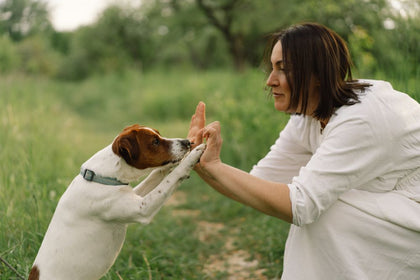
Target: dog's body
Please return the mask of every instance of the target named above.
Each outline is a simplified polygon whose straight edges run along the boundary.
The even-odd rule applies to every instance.
[[[149,223],[178,185],[187,177],[204,150],[203,144],[192,151],[183,159],[190,149],[190,144],[188,140],[162,138],[156,130],[135,125],[127,128],[116,138],[112,144],[97,153],[82,165],[82,172],[73,181],[60,199],[29,276],[30,280],[70,280],[98,279],[104,275],[113,264],[123,244],[128,223]],[[149,176],[133,189],[127,184],[140,178],[150,172]],[[174,164],[180,161],[179,165],[170,172]]]

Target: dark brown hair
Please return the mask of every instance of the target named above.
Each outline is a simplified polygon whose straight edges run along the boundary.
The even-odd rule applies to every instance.
[[[287,80],[291,90],[291,97],[290,108],[297,108],[301,102],[302,108],[302,113],[305,114],[310,96],[310,89],[311,79],[315,78],[316,83],[319,88],[320,99],[317,107],[312,116],[318,119],[327,119],[334,113],[335,109],[344,105],[351,105],[359,102],[359,98],[355,90],[362,90],[371,85],[353,80],[351,71],[352,63],[346,43],[339,35],[330,29],[320,24],[314,23],[302,23],[304,24],[295,25],[276,33],[271,34],[264,57],[264,64],[271,70],[271,53],[275,44],[280,41],[282,46],[283,60]]]

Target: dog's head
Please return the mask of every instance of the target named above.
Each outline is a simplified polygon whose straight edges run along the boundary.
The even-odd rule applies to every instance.
[[[112,149],[114,153],[122,158],[130,165],[138,169],[144,169],[162,166],[180,161],[186,153],[190,151],[191,144],[189,140],[185,139],[170,139],[162,137],[157,130],[136,124],[125,128],[115,139],[112,145]]]

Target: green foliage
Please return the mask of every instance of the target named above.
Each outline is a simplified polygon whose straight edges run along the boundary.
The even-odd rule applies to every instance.
[[[46,4],[42,1],[26,0],[5,0],[0,3],[0,34],[6,34],[14,41],[19,41],[31,35],[43,33],[48,33],[52,31],[52,27],[48,17],[48,12]]]
[[[13,72],[17,70],[20,62],[20,58],[18,53],[11,40],[6,36],[1,36],[0,39],[0,72],[3,73],[9,72]]]
[[[352,56],[354,57],[353,61],[355,65],[358,69],[362,69],[362,75],[367,75],[375,73],[376,68],[377,64],[377,60],[375,58],[372,53],[374,46],[374,39],[369,34],[366,30],[359,26],[358,26],[353,29],[353,32],[349,36],[349,47],[352,52]]]
[[[396,18],[394,22],[396,26],[394,29],[390,29],[383,33],[372,31],[375,35],[375,47],[372,52],[374,56],[378,58],[377,72],[387,76],[391,76],[396,79],[399,80],[414,78],[419,77],[420,73],[420,17],[414,17],[403,20]]]
[[[53,32],[51,35],[51,40],[50,40],[52,48],[60,53],[64,55],[68,55],[69,53],[70,46],[70,42],[72,38],[73,33],[71,32]]]
[[[17,76],[1,78],[2,90],[0,97],[0,154],[0,215],[2,219],[0,226],[0,254],[10,262],[16,265],[17,270],[23,274],[28,271],[42,239],[41,232],[45,230],[58,199],[73,175],[72,171],[77,167],[75,157],[71,158],[67,156],[74,141],[69,145],[65,139],[72,135],[71,131],[75,128],[65,111],[51,94],[48,82],[42,80],[28,79]],[[0,279],[15,279],[10,270],[0,265]]]
[[[54,76],[58,70],[58,66],[61,62],[61,56],[54,50],[51,47],[45,39],[40,36],[32,36],[18,43],[16,47],[18,53],[20,58],[20,70],[25,73],[35,75]]]
[[[153,43],[149,38],[149,34],[148,27],[143,24],[136,18],[138,16],[132,10],[118,6],[112,6],[105,10],[99,19],[95,24],[81,28],[71,37],[67,58],[61,66],[59,77],[70,79],[80,79],[93,74],[99,74],[122,71],[124,69],[132,67],[136,67],[140,68],[142,64],[154,58],[150,55],[153,48]]]
[[[193,68],[201,70],[258,67],[265,45],[264,36],[271,32],[302,21],[314,21],[322,23],[337,31],[348,43],[359,74],[368,77],[383,75],[389,76],[398,73],[398,77],[418,77],[420,54],[419,49],[420,19],[416,16],[420,9],[420,0],[398,1],[401,6],[398,10],[391,6],[395,2],[384,0],[353,0],[345,1],[325,0],[299,0],[292,2],[284,0],[264,0],[260,1],[242,0],[211,1],[207,0],[182,1],[178,0],[144,0],[139,7],[130,6],[126,2],[108,7],[100,16],[96,22],[72,32],[53,32],[47,17],[47,10],[43,2],[32,0],[22,0],[16,1],[6,0],[0,6],[0,32],[13,42],[27,40],[27,48],[18,44],[13,44],[14,48],[24,48],[23,52],[10,50],[11,45],[3,40],[2,61],[6,61],[1,71],[13,71],[14,65],[19,61],[24,63],[17,68],[27,73],[42,72],[42,74],[69,80],[80,80],[94,75],[126,71],[126,69],[135,69],[148,72],[158,69],[173,70]],[[26,55],[21,59],[13,58],[16,52],[20,55]],[[31,51],[31,44],[35,50]]]

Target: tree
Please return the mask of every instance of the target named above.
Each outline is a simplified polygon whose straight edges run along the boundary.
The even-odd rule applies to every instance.
[[[393,8],[390,0],[350,0],[346,1],[326,0],[297,0],[293,1],[281,0],[263,0],[259,1],[247,0],[195,0],[196,4],[214,28],[220,32],[225,40],[236,69],[242,69],[248,63],[254,67],[260,61],[264,46],[263,35],[295,23],[310,21],[322,23],[339,33],[346,41],[350,41],[350,47],[357,64],[362,68],[369,69],[369,75],[380,67],[398,64],[398,57],[401,61],[401,56],[412,57],[413,61],[414,71],[418,71],[418,46],[417,33],[413,31],[419,29],[419,19],[415,16],[420,10],[420,0],[399,0],[401,7],[397,9]],[[388,50],[398,50],[399,55],[390,55]],[[385,27],[387,23],[395,24],[392,29]],[[405,71],[413,68],[405,65]],[[402,40],[394,40],[398,37]]]
[[[42,33],[51,32],[53,29],[48,17],[48,12],[47,5],[43,2],[31,0],[6,0],[0,4],[0,33],[7,34],[14,41],[20,41],[25,37],[35,33]]]
[[[245,61],[244,57],[244,53],[243,34],[240,32],[233,32],[234,14],[236,8],[240,1],[238,0],[230,0],[220,4],[213,3],[202,0],[196,0],[197,5],[204,13],[207,17],[210,23],[221,32],[226,41],[228,46],[229,52],[233,60],[235,68],[240,71],[244,69],[244,65]]]
[[[70,57],[65,70],[73,69],[67,65],[72,65],[82,70],[73,72],[83,76],[93,72],[117,71],[128,65],[144,69],[192,66],[198,69],[205,69],[232,66],[239,71],[248,66],[255,67],[260,65],[265,45],[265,35],[298,22],[311,21],[322,23],[336,31],[347,41],[356,64],[365,76],[394,67],[402,60],[408,61],[410,65],[401,65],[403,73],[411,73],[418,70],[419,53],[418,48],[419,21],[415,16],[409,16],[419,10],[418,0],[413,4],[407,0],[400,0],[404,3],[410,3],[410,10],[402,17],[391,8],[389,0],[350,0],[339,3],[335,0],[259,0],[142,0],[141,7],[114,6],[105,10],[97,22],[75,32],[68,52]]]
[[[91,25],[82,27],[75,31],[71,38],[68,55],[60,71],[60,77],[71,79],[81,79],[95,73],[104,73],[117,71],[121,71],[127,68],[133,67],[141,68],[143,63],[148,63],[147,59],[152,59],[151,53],[154,49],[150,38],[149,29],[146,23],[137,15],[136,10],[116,5],[106,8],[95,23]]]

